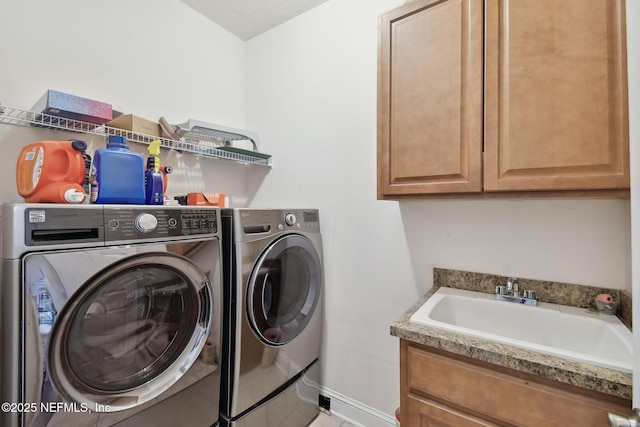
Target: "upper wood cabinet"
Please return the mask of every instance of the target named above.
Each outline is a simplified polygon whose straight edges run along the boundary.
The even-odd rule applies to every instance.
[[[380,21],[378,87],[378,197],[392,199],[415,195],[463,193],[467,195],[508,194],[537,194],[530,191],[560,194],[592,195],[600,190],[629,189],[629,171],[625,17],[623,0],[443,0],[418,0],[383,15]]]
[[[379,196],[428,193],[479,192],[482,188],[481,166],[482,144],[483,5],[479,0],[422,0],[396,9],[381,18],[379,48],[378,139],[378,180]]]

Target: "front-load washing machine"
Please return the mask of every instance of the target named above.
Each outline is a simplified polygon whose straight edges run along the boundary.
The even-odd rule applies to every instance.
[[[318,209],[271,210],[249,209],[224,209],[222,212],[224,275],[223,365],[220,413],[221,426],[254,427],[299,427],[308,425],[318,414],[321,338],[323,318],[323,272],[322,249]]]
[[[219,357],[222,323],[220,213],[218,208],[104,205],[5,204],[0,209],[1,340],[0,426],[6,427],[188,425],[205,427],[217,425],[220,383]]]

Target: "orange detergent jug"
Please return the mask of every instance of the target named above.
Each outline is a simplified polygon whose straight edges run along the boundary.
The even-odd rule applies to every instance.
[[[16,181],[19,194],[29,203],[82,203],[86,197],[86,193],[83,187],[87,170],[86,157],[85,151],[88,145],[83,141],[75,139],[68,141],[42,141],[29,144],[22,149],[18,159],[16,171]]]

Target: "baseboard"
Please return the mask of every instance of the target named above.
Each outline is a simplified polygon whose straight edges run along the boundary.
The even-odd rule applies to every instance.
[[[320,386],[320,393],[331,399],[331,405],[330,412],[357,426],[366,427],[395,427],[395,418],[393,415],[384,413],[376,409],[325,387]]]

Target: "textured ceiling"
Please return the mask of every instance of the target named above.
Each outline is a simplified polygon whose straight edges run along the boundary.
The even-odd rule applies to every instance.
[[[181,1],[237,36],[243,40],[247,40],[287,21],[329,0],[181,0]]]

